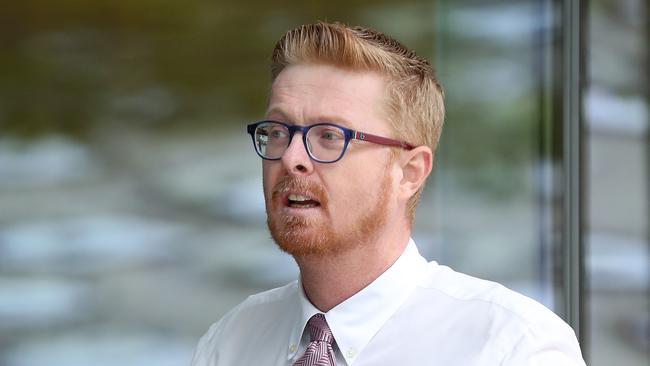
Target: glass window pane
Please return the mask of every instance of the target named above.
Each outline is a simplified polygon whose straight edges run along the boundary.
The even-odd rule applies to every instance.
[[[589,5],[587,43],[588,87],[585,93],[585,104],[588,156],[587,195],[589,204],[585,232],[588,285],[585,298],[587,314],[587,347],[590,364],[594,366],[620,364],[633,366],[650,364],[650,116],[648,87],[650,67],[648,55],[650,42],[650,8],[645,0],[612,1],[608,0],[594,0]]]
[[[562,230],[555,218],[555,212],[561,204],[557,172],[561,165],[555,146],[561,143],[561,133],[552,122],[555,105],[552,92],[554,79],[561,70],[553,67],[554,12],[550,1],[438,1],[436,61],[439,73],[446,90],[447,116],[433,182],[419,211],[416,238],[433,238],[429,255],[462,271],[501,282],[540,301],[550,308],[562,313],[562,300],[554,282],[554,252],[561,243],[555,230]]]
[[[92,2],[62,1],[42,4],[30,0],[3,4],[0,27],[3,43],[0,61],[0,347],[0,365],[50,365],[53,359],[64,365],[186,365],[199,337],[209,325],[248,295],[292,281],[298,273],[293,260],[276,249],[266,229],[260,165],[244,126],[263,117],[269,78],[268,59],[273,44],[284,31],[298,24],[325,19],[372,26],[392,35],[434,62],[446,90],[448,114],[433,176],[419,207],[414,235],[424,256],[470,274],[494,280],[534,297],[564,316],[562,249],[565,244],[562,132],[558,31],[563,25],[558,0],[492,0],[275,2],[253,1],[249,4],[197,1],[175,2]],[[647,364],[648,304],[649,161],[648,120],[647,83],[648,7],[642,0],[592,0],[589,7],[589,88],[585,98],[589,139],[587,250],[588,278],[588,348],[592,364]],[[108,353],[120,359],[96,357]]]

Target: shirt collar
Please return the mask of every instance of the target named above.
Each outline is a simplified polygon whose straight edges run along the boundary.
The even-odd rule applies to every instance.
[[[357,354],[361,352],[371,339],[404,302],[415,288],[418,280],[425,269],[427,262],[419,253],[415,244],[411,238],[406,248],[394,264],[370,284],[360,291],[326,313],[325,317],[340,350],[348,365],[352,365]],[[301,283],[299,282],[298,296],[300,304],[300,314],[291,333],[289,342],[293,345],[299,344],[307,322],[313,315],[320,312],[305,296]],[[295,347],[293,352],[289,351],[288,358],[292,358],[295,354]]]

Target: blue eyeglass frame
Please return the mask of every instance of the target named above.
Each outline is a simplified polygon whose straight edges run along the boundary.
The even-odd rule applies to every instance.
[[[333,163],[338,161],[342,158],[346,151],[350,140],[356,140],[365,141],[382,145],[398,147],[408,150],[413,150],[415,146],[403,141],[396,140],[380,136],[354,130],[335,124],[327,122],[323,123],[319,123],[308,126],[291,125],[283,122],[272,120],[264,120],[253,123],[247,125],[247,131],[251,136],[255,151],[263,160],[279,160],[283,157],[273,158],[269,158],[262,155],[258,149],[255,140],[255,131],[260,124],[267,123],[276,123],[286,127],[289,133],[289,144],[290,144],[296,132],[301,131],[303,144],[310,159],[320,163]],[[319,126],[332,126],[341,129],[344,133],[345,139],[343,148],[338,158],[334,160],[320,160],[314,157],[308,147],[306,135],[310,129]]]

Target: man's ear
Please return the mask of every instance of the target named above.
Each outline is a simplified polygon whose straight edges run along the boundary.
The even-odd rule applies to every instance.
[[[411,150],[403,152],[399,160],[402,171],[402,178],[399,185],[400,189],[400,195],[407,199],[414,195],[424,183],[426,179],[429,175],[432,169],[433,158],[433,154],[430,148],[426,146],[419,146]]]

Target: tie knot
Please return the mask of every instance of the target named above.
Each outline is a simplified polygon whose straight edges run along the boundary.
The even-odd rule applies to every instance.
[[[320,313],[311,317],[307,324],[310,334],[310,341],[323,341],[331,344],[333,340],[333,336],[324,316],[325,315]]]

